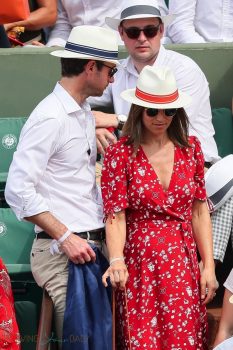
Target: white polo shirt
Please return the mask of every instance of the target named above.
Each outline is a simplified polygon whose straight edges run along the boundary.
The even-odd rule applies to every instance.
[[[19,220],[47,211],[51,212],[54,216],[67,226],[71,231],[80,232],[99,228],[103,226],[102,200],[95,181],[96,146],[95,129],[95,122],[87,102],[80,107],[62,86],[58,83],[53,92],[42,101],[35,109],[30,116],[22,130],[18,146],[13,158],[10,168],[5,192],[7,201],[14,211]],[[40,227],[36,227],[36,232],[40,231]]]

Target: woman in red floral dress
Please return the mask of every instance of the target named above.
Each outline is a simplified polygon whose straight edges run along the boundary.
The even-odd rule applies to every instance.
[[[106,222],[107,245],[109,250],[110,266],[103,277],[103,282],[106,286],[106,278],[110,277],[113,287],[119,287],[116,292],[117,318],[117,350],[207,350],[206,333],[206,315],[205,304],[213,298],[217,287],[212,250],[211,225],[206,202],[206,194],[204,184],[204,161],[198,138],[187,136],[188,128],[187,116],[182,107],[191,100],[187,95],[177,90],[175,79],[172,72],[167,68],[155,68],[147,65],[140,74],[136,89],[126,91],[121,94],[124,99],[133,103],[123,131],[125,135],[116,144],[109,147],[105,156],[101,182]],[[203,262],[203,269],[200,275],[196,250],[196,243]]]
[[[11,284],[9,276],[5,266],[1,258],[0,259],[0,350],[20,350],[20,337],[17,324],[16,322],[13,296],[11,288]]]

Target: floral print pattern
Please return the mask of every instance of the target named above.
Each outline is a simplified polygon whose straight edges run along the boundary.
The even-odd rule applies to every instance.
[[[196,250],[196,245],[193,237],[191,221],[192,217],[192,205],[195,198],[202,201],[206,200],[206,193],[204,185],[204,161],[199,141],[194,137],[189,137],[190,147],[183,147],[175,146],[174,162],[173,171],[168,189],[165,191],[141,147],[140,146],[135,155],[132,145],[125,145],[126,137],[109,147],[106,153],[102,173],[101,185],[104,204],[105,219],[111,215],[122,210],[126,210],[127,234],[124,254],[129,273],[129,280],[125,291],[116,291],[117,315],[117,350],[124,350],[202,350],[207,349],[206,340],[206,311],[200,300],[200,288],[199,283],[200,275]]]
[[[0,260],[0,350],[20,350],[20,337],[15,317],[14,303],[10,279],[8,274],[6,268],[1,259]]]

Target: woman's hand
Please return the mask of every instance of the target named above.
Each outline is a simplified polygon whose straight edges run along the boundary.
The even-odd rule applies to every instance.
[[[201,292],[201,298],[202,302],[204,305],[210,302],[215,297],[216,293],[215,293],[219,285],[215,275],[215,271],[214,268],[206,268],[202,266],[200,270],[201,274],[200,282]]]
[[[107,282],[107,278],[110,277],[110,281],[113,288],[117,288],[124,289],[129,276],[127,268],[124,262],[122,261],[115,261],[115,262],[111,264],[102,277],[102,281],[105,287],[109,286],[108,285]]]

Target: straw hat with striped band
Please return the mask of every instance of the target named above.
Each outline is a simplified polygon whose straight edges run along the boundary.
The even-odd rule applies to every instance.
[[[126,90],[121,93],[121,97],[125,100],[134,104],[148,108],[169,109],[175,108],[179,108],[183,107],[187,105],[191,102],[191,97],[185,93],[178,90],[173,72],[167,67],[161,67],[145,66],[142,70],[138,78],[137,85],[135,89],[130,89]]]
[[[90,59],[102,61],[111,63],[116,65],[120,63],[116,60],[118,59],[118,41],[116,33],[109,29],[95,26],[84,25],[73,28],[70,34],[64,49],[60,50],[52,51],[51,55],[59,57],[68,58],[86,59]]]

